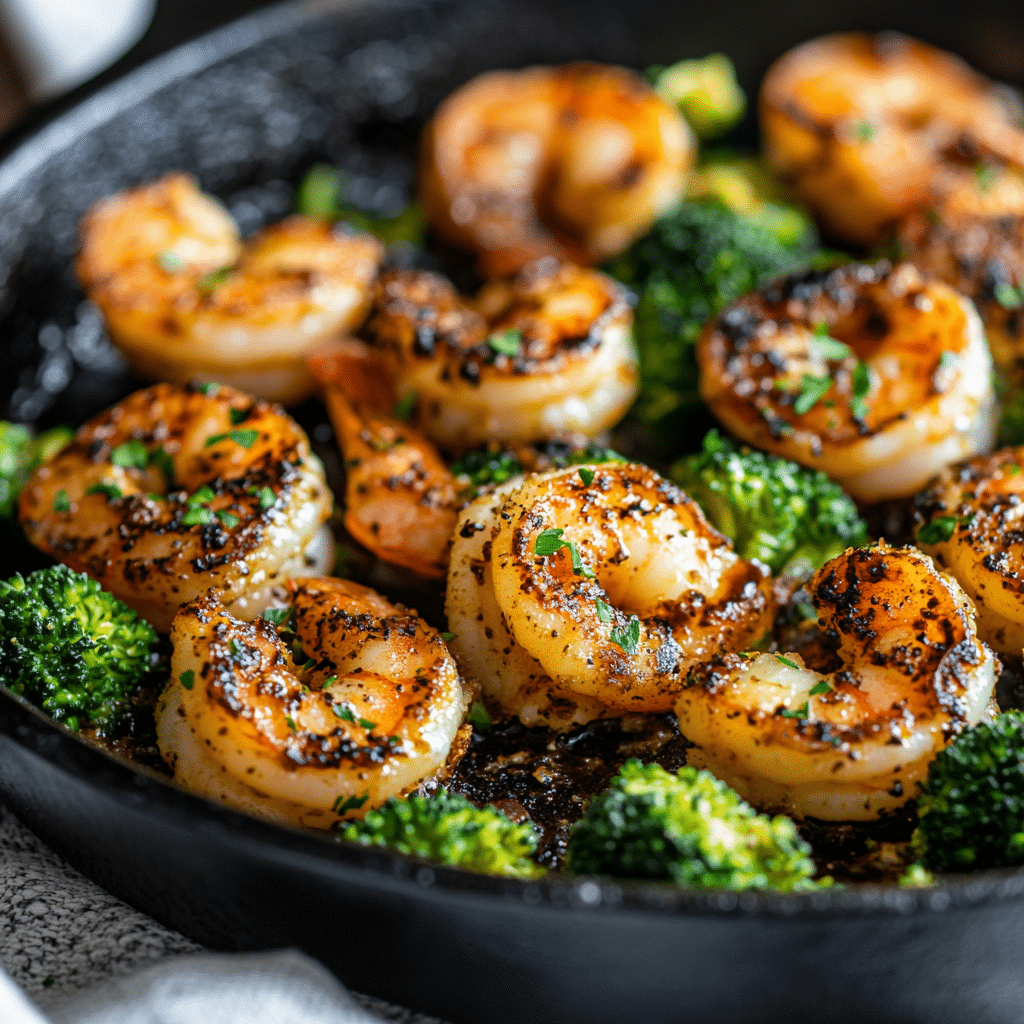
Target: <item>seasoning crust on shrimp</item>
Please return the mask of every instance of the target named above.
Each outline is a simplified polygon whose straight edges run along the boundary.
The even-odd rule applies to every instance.
[[[583,265],[599,263],[622,251],[679,201],[695,149],[692,133],[680,114],[632,70],[580,62],[558,68],[542,67],[482,74],[443,101],[423,136],[420,183],[421,201],[430,224],[443,238],[475,253],[484,276],[509,276],[539,258],[549,256]]]
[[[85,291],[103,313],[112,337],[136,373],[149,379],[183,384],[194,379],[223,382],[260,397],[293,404],[314,390],[304,358],[327,338],[359,327],[369,309],[372,284],[384,252],[376,238],[298,215],[262,230],[243,244],[229,215],[216,201],[200,192],[191,176],[173,174],[107,198],[92,208],[83,220],[76,269]]]
[[[893,32],[876,34],[850,33],[823,36],[798,46],[776,61],[766,75],[760,92],[760,120],[768,161],[810,206],[829,234],[863,246],[874,244],[902,218],[923,207],[942,172],[967,152],[1019,169],[1024,167],[1024,134],[1019,127],[1020,111],[1008,90],[997,87],[953,55]]]
[[[994,434],[991,360],[979,319],[970,301],[943,283],[923,278],[914,267],[880,262],[873,264],[851,264],[826,272],[805,272],[784,277],[729,305],[706,327],[697,348],[701,396],[726,429],[748,443],[826,472],[859,501],[874,501],[910,495],[947,464],[990,448]]]
[[[774,607],[768,570],[758,563],[740,560],[725,537],[710,527],[695,502],[652,470],[637,464],[606,464],[535,474],[476,500],[462,513],[453,546],[447,605],[453,651],[468,678],[482,686],[484,698],[500,713],[561,730],[594,718],[673,708],[687,668],[722,650],[741,649],[760,640],[770,629]]]
[[[223,385],[179,387],[163,383],[138,392],[81,426],[71,444],[37,469],[21,493],[19,515],[27,537],[36,546],[77,571],[86,572],[162,632],[167,631],[179,606],[212,589],[243,618],[260,613],[274,585],[294,575],[324,570],[331,560],[332,542],[325,526],[333,504],[320,461],[311,453],[305,432],[278,406],[253,399]]]
[[[632,316],[625,290],[602,273],[542,259],[510,281],[488,283],[472,302],[462,299],[446,279],[427,272],[389,272],[377,282],[375,307],[366,328],[369,338],[388,355],[398,397],[415,397],[415,421],[436,443],[450,450],[462,450],[486,443],[521,444],[561,437],[590,437],[614,425],[625,413],[638,391],[637,355],[631,337]]]
[[[337,579],[295,579],[288,586],[289,606],[277,611],[278,626],[263,618],[246,624],[231,617],[214,594],[183,607],[173,623],[172,676],[157,708],[157,735],[161,753],[173,768],[176,780],[190,790],[273,821],[327,828],[345,816],[359,816],[393,796],[403,795],[443,767],[462,722],[468,699],[453,661],[438,633],[410,611],[361,585]]]
[[[915,498],[918,546],[932,556],[953,575],[976,604],[979,635],[999,653],[1019,658],[1024,647],[1024,448],[1007,448],[946,470]]]
[[[807,665],[798,653],[718,655],[692,671],[675,707],[681,732],[698,746],[688,752],[688,764],[706,768],[760,808],[836,821],[872,819],[914,797],[932,759],[960,731],[981,721],[990,709],[999,661],[976,635],[973,605],[954,580],[937,570],[931,558],[912,548],[891,548],[882,542],[875,548],[852,549],[822,566],[808,586],[824,642],[822,664]]]

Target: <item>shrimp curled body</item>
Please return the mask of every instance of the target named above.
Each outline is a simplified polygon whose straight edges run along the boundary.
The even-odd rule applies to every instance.
[[[726,307],[706,328],[697,351],[702,396],[726,429],[750,444],[826,472],[858,500],[875,501],[911,495],[947,464],[990,448],[994,429],[991,360],[980,321],[971,303],[945,284],[924,279],[913,266],[880,263],[852,264],[825,272],[803,272],[772,283]]]
[[[553,471],[514,481],[474,502],[462,513],[453,546],[447,606],[453,651],[468,678],[482,686],[484,699],[501,715],[516,715],[524,722],[563,730],[595,718],[669,710],[674,704],[688,667],[720,651],[740,649],[760,639],[770,628],[774,606],[766,567],[739,559],[728,540],[711,528],[692,499],[643,465],[607,464]]]
[[[767,72],[760,93],[760,120],[768,160],[810,206],[830,235],[866,246],[878,241],[894,223],[922,207],[958,153],[974,153],[1020,168],[1024,159],[1024,134],[1018,126],[1018,109],[1008,93],[974,72],[955,56],[895,33],[874,34],[850,33],[821,37],[798,46],[779,59]]]
[[[576,64],[558,68],[539,67],[481,75],[447,98],[424,133],[420,189],[426,216],[440,236],[477,254],[485,277],[509,276],[544,255],[584,265],[598,263],[620,252],[679,200],[695,151],[693,136],[680,114],[637,75],[627,69],[590,64]]]
[[[916,543],[952,574],[977,605],[979,635],[999,653],[1019,657],[1024,646],[1024,448],[1008,448],[945,471],[914,500],[920,527]]]
[[[382,245],[372,236],[345,232],[319,220],[295,216],[261,231],[243,244],[230,217],[218,203],[201,193],[188,175],[174,174],[113,196],[96,205],[83,220],[81,248],[75,267],[85,290],[104,315],[113,340],[140,377],[183,384],[194,379],[225,382],[260,397],[294,404],[314,389],[304,358],[320,343],[338,333],[358,328],[369,309],[371,284],[383,257]]]
[[[462,299],[444,278],[425,272],[384,273],[377,285],[376,307],[366,328],[374,342],[389,357],[399,397],[416,397],[417,424],[442,447],[456,451],[487,443],[522,444],[562,437],[589,437],[614,425],[625,413],[638,391],[637,358],[631,335],[632,315],[623,288],[601,273],[543,259],[509,282],[491,282],[472,302]]]
[[[179,606],[212,589],[240,616],[258,615],[277,582],[329,566],[333,547],[325,525],[333,504],[320,461],[310,451],[306,433],[278,407],[223,386],[177,387],[164,383],[138,392],[83,425],[69,446],[38,468],[26,485],[20,499],[20,520],[31,543],[77,570],[87,572],[159,630],[166,633]]]
[[[831,820],[867,820],[914,797],[932,759],[963,727],[978,723],[990,708],[999,662],[976,635],[972,604],[954,580],[937,570],[930,558],[911,548],[890,548],[881,543],[877,548],[851,549],[823,566],[808,585],[828,651],[823,664],[808,667],[798,654],[727,655],[694,670],[675,707],[681,732],[698,747],[688,752],[689,763],[709,769],[758,807]]]
[[[264,618],[247,624],[232,618],[213,595],[182,608],[173,625],[172,677],[157,707],[158,745],[180,784],[202,795],[274,821],[327,828],[341,817],[364,812],[410,790],[444,766],[467,706],[457,669],[440,636],[416,615],[360,585],[336,579],[303,579],[290,582],[291,615],[277,628]]]

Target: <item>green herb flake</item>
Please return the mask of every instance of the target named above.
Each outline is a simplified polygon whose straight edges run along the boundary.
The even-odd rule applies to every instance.
[[[69,497],[66,490],[61,489],[56,494],[54,498],[52,508],[54,512],[65,513],[70,511],[71,505]]]
[[[158,255],[157,259],[160,266],[163,270],[169,273],[179,273],[185,266],[185,262],[181,257],[171,250],[164,250]]]
[[[123,495],[121,488],[115,484],[104,482],[98,482],[89,486],[85,493],[88,495],[95,494],[103,494],[108,500],[108,502],[121,498]]]
[[[472,704],[467,714],[466,721],[479,731],[487,731],[493,724],[491,717],[486,708],[480,701],[476,700]]]
[[[584,467],[580,467],[578,471],[579,476],[584,485],[588,487],[592,485],[595,475],[594,470]]]
[[[809,712],[809,706],[807,701],[800,708],[789,710],[782,710],[778,712],[782,717],[792,719],[807,719]]]
[[[295,721],[289,716],[285,716],[285,720],[289,727],[292,732],[297,731],[297,727]]]
[[[446,644],[452,641],[457,638],[458,634],[451,632],[441,632],[441,637]]]
[[[203,448],[208,448],[226,440],[230,440],[238,444],[245,449],[252,447],[259,435],[259,431],[252,429],[246,430],[233,430],[228,432],[215,434],[207,438]]]
[[[865,119],[858,122],[854,128],[854,133],[858,142],[863,143],[871,142],[875,138],[876,132],[875,126],[869,121]]]
[[[239,409],[233,407],[229,409],[229,414],[232,425],[239,425],[247,419],[252,409]]]
[[[276,497],[272,489],[268,486],[263,486],[259,492],[259,500],[261,509],[265,511],[273,507],[276,502]]]
[[[174,467],[172,459],[162,444],[150,454],[151,463],[156,466],[162,473],[169,486],[174,482]]]
[[[978,187],[983,192],[989,192],[997,180],[997,170],[992,164],[978,164],[975,168],[975,176]]]
[[[929,545],[944,543],[950,539],[960,521],[957,516],[949,515],[938,517],[925,524],[917,531],[916,538],[919,543]]]
[[[395,417],[404,421],[409,422],[415,409],[418,399],[418,392],[413,390],[401,397],[394,406],[393,413]]]
[[[599,621],[606,623],[614,621],[614,614],[610,605],[599,598],[594,600]]]
[[[821,680],[809,691],[809,695],[814,696],[820,696],[832,692],[832,687],[827,681]]]
[[[221,267],[206,274],[198,280],[197,287],[200,291],[211,292],[218,286],[234,274],[234,267],[230,266]]]
[[[522,342],[521,332],[515,329],[508,329],[503,331],[494,333],[488,337],[487,343],[492,350],[499,354],[512,358],[520,354]]]
[[[792,660],[781,655],[776,654],[775,657],[778,662],[788,667],[799,670],[801,666]]]
[[[214,514],[211,510],[200,505],[196,505],[187,509],[181,519],[181,523],[186,526],[208,525],[214,521]]]
[[[208,485],[202,485],[199,489],[187,498],[186,502],[190,507],[208,503],[214,499],[216,495],[213,489]]]
[[[1000,467],[1006,476],[1016,476],[1021,472],[1021,468],[1019,464],[1010,462],[1004,464]]]
[[[283,625],[287,620],[291,611],[288,606],[283,608],[266,608],[262,613],[262,618],[278,626]]]
[[[793,405],[794,412],[798,415],[805,415],[820,400],[831,387],[833,382],[831,378],[827,376],[820,377],[808,374],[802,376],[801,391]]]
[[[332,809],[336,814],[341,815],[346,813],[351,810],[358,810],[366,803],[369,798],[369,794],[365,794],[361,797],[351,796],[345,799],[344,795],[338,797],[333,804]]]
[[[629,655],[635,655],[638,651],[640,635],[640,622],[636,616],[632,616],[625,628],[616,628],[612,629],[609,636],[611,641],[619,646]]]
[[[853,353],[849,346],[828,334],[828,324],[822,321],[814,326],[814,338],[812,346],[815,351],[822,359],[839,362],[851,357]]]
[[[219,510],[214,514],[227,529],[233,529],[239,524],[240,520],[238,516],[227,510]]]
[[[337,717],[345,721],[353,724],[357,721],[356,717],[348,705],[340,703],[333,703],[332,710]]]
[[[214,397],[218,394],[221,385],[219,383],[211,382],[195,385],[195,389],[200,393],[207,397]]]
[[[561,528],[549,528],[542,531],[538,536],[535,543],[535,554],[542,556],[549,556],[555,554],[569,543],[561,539],[565,531]]]
[[[187,690],[192,690],[194,683],[194,670],[184,670],[179,676],[179,680],[182,686]]]
[[[1008,309],[1016,309],[1024,305],[1024,287],[1018,288],[1011,285],[1005,282],[999,282],[994,286],[993,293],[994,297],[1001,307]]]
[[[363,717],[358,719],[358,723],[360,726],[362,728],[369,731],[375,729],[378,724]]]
[[[112,449],[110,457],[111,463],[125,469],[136,469],[143,470],[148,466],[149,456],[145,446],[139,439],[132,439]]]
[[[852,375],[852,386],[851,411],[855,419],[863,421],[868,414],[869,408],[864,400],[871,391],[871,378],[867,365],[859,359]]]

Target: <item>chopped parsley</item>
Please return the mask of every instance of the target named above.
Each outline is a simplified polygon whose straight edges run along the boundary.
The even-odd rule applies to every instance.
[[[832,692],[832,686],[825,680],[821,680],[809,691],[809,695],[813,696],[817,696]]]
[[[789,710],[782,710],[778,712],[783,718],[798,719],[807,719],[809,712],[809,706],[807,701],[800,708]]]
[[[214,490],[208,485],[202,485],[199,489],[186,499],[186,503],[190,506],[194,506],[207,503],[213,500],[216,496]]]
[[[123,494],[122,490],[116,484],[104,482],[99,482],[90,485],[86,492],[87,495],[96,493],[105,495],[109,502],[121,498]]]
[[[622,628],[613,628],[610,633],[610,639],[624,650],[627,654],[632,655],[637,653],[640,635],[640,622],[636,616],[632,616],[626,626]]]
[[[220,384],[212,382],[196,385],[196,390],[200,393],[207,397],[212,397],[216,396],[220,389]]]
[[[804,374],[801,383],[801,390],[793,405],[794,412],[798,415],[805,415],[823,397],[833,384],[831,377]]]
[[[238,425],[245,421],[248,417],[252,409],[238,409],[233,407],[229,409],[229,414],[232,425]]]
[[[273,507],[276,502],[276,497],[272,489],[268,486],[264,486],[259,492],[259,500],[261,509],[265,511]]]
[[[358,719],[358,724],[364,729],[369,731],[375,729],[378,724],[363,717]]]
[[[418,392],[414,390],[402,396],[394,406],[393,415],[397,418],[407,422],[410,420],[418,399]]]
[[[1015,287],[1005,282],[999,282],[994,286],[993,293],[995,299],[1001,306],[1007,309],[1016,309],[1024,305],[1024,287]]]
[[[585,486],[589,487],[593,482],[595,474],[593,470],[586,467],[580,467],[578,471],[578,475]]]
[[[337,717],[347,722],[356,723],[356,717],[347,704],[335,703],[332,706],[332,710]]]
[[[54,498],[52,508],[54,512],[69,512],[71,508],[70,500],[66,490],[61,489],[56,494]]]
[[[996,169],[993,165],[981,163],[975,167],[975,176],[978,187],[983,192],[989,192],[996,181],[997,175]]]
[[[535,553],[542,556],[554,555],[565,547],[569,550],[574,573],[589,578],[593,578],[597,575],[591,568],[584,563],[575,542],[562,540],[564,530],[560,528],[547,528],[539,534],[535,543]]]
[[[287,621],[291,612],[291,607],[284,607],[282,608],[266,608],[262,613],[262,618],[276,625],[282,625]]]
[[[960,521],[959,517],[951,515],[938,517],[925,524],[917,531],[916,538],[919,543],[930,545],[942,543],[949,540]]]
[[[227,529],[232,529],[238,525],[240,521],[239,517],[233,513],[227,510],[219,510],[214,514]]]
[[[127,469],[145,469],[149,461],[149,456],[145,446],[139,439],[132,439],[114,448],[111,452],[110,458],[111,464]]]
[[[856,124],[854,128],[854,133],[858,142],[863,143],[867,143],[872,141],[876,134],[876,128],[870,121],[863,119]]]
[[[466,721],[479,731],[485,731],[490,728],[493,724],[491,717],[483,704],[476,699],[472,704],[466,717]]]
[[[852,389],[851,410],[855,418],[859,420],[865,419],[869,410],[864,400],[871,391],[871,382],[870,375],[867,365],[859,359],[852,373]]]
[[[187,509],[181,519],[181,523],[186,526],[207,525],[214,521],[214,513],[208,508],[199,505],[195,505]]]
[[[163,474],[168,484],[171,485],[174,479],[174,468],[172,459],[162,444],[150,454],[151,463],[156,466]]]
[[[179,676],[179,680],[182,686],[187,690],[192,690],[194,683],[194,674],[193,670],[184,670]]]
[[[336,814],[341,815],[351,810],[357,810],[361,808],[369,798],[368,793],[360,797],[352,796],[345,798],[343,794],[337,798],[333,804],[332,809]]]
[[[823,321],[814,325],[814,338],[811,346],[821,358],[831,361],[842,361],[849,357],[853,354],[849,346],[828,334],[828,324]]]
[[[457,638],[458,634],[451,632],[445,631],[440,634],[445,643],[451,642],[453,640]]]
[[[204,444],[204,448],[210,447],[226,440],[231,440],[247,450],[255,443],[260,433],[254,429],[247,430],[234,430],[227,432],[215,434],[207,438]]]
[[[508,329],[503,331],[491,334],[487,339],[487,343],[494,352],[512,358],[520,354],[522,342],[522,333],[515,329]]]
[[[234,268],[230,266],[226,266],[209,272],[198,280],[197,284],[198,290],[211,292],[220,284],[229,278],[234,272]]]
[[[611,606],[600,598],[594,600],[599,621],[606,623],[613,622],[614,616]]]
[[[800,669],[800,665],[792,660],[781,655],[776,654],[775,656],[777,661],[786,666],[795,669]]]

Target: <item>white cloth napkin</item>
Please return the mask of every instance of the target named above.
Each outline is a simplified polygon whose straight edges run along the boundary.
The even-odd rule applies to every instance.
[[[381,1024],[436,1024],[440,1022],[371,998],[347,992],[326,969],[302,953],[291,950],[252,954],[214,954],[118,901],[66,864],[0,805],[0,1024]]]

